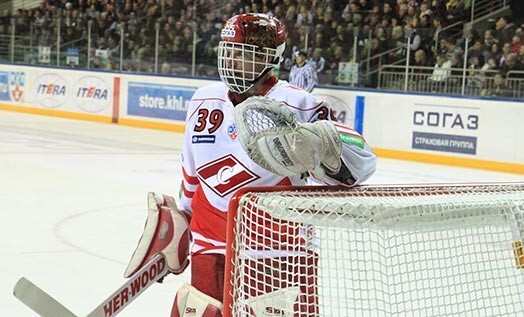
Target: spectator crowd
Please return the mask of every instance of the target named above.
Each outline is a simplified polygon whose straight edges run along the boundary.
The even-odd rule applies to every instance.
[[[375,74],[379,65],[398,63],[409,59],[410,65],[421,67],[419,72],[425,72],[424,67],[440,68],[435,75],[429,71],[428,79],[438,81],[443,78],[442,68],[463,68],[465,63],[472,78],[467,85],[481,89],[483,70],[498,71],[503,79],[512,71],[524,71],[524,28],[518,15],[500,17],[484,30],[474,29],[463,36],[464,23],[470,20],[471,0],[258,0],[252,1],[192,0],[43,0],[38,7],[31,9],[19,9],[12,13],[6,10],[0,15],[0,36],[8,36],[14,26],[17,35],[33,37],[35,46],[55,46],[58,26],[60,26],[60,42],[83,51],[87,50],[88,26],[90,26],[92,57],[98,51],[107,51],[107,59],[93,58],[90,68],[118,69],[121,51],[124,57],[123,71],[152,72],[157,54],[160,74],[188,75],[194,53],[197,65],[197,76],[216,76],[216,49],[222,24],[228,17],[238,13],[260,12],[275,16],[286,25],[288,36],[285,55],[280,71],[284,78],[292,67],[294,53],[305,50],[308,61],[315,69],[321,84],[331,84],[340,62],[367,60],[365,71]],[[366,85],[376,88],[377,80],[372,75]]]

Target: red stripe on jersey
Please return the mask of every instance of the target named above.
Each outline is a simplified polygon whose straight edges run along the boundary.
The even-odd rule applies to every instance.
[[[300,108],[301,107],[291,105],[286,102],[282,101],[282,103],[286,104],[288,107],[301,111],[310,111],[318,108],[324,104],[325,102],[323,101],[313,107],[304,109]]]
[[[222,211],[212,206],[204,194],[202,186],[199,186],[196,190],[191,202],[193,214],[190,226],[191,231],[198,233],[207,238],[226,243],[226,235],[227,213],[226,211]]]
[[[356,131],[345,125],[343,125],[338,123],[334,123],[335,128],[336,126],[337,131],[342,132],[356,136],[359,136],[360,138],[360,134]]]
[[[197,111],[202,105],[205,101],[204,99],[196,108],[195,106],[195,110],[193,112],[186,121],[186,122],[194,116]]]
[[[199,244],[199,243],[203,241],[200,240],[195,240],[194,246],[199,246],[203,248],[199,250],[191,253],[192,256],[201,254],[206,253],[216,253],[214,254],[224,253],[226,248],[224,246],[216,247],[218,246],[205,247]],[[221,252],[216,252],[218,251],[223,251]]]
[[[188,198],[192,198],[194,194],[194,191],[191,191],[187,190],[185,186],[184,187],[184,182],[182,182],[182,188],[184,195]]]
[[[216,100],[224,102],[225,102],[227,101],[221,98],[196,98],[192,100],[195,101],[201,101]]]
[[[197,177],[193,176],[189,176],[183,167],[182,168],[183,176],[186,182],[191,185],[198,185],[199,183],[199,181]]]
[[[188,120],[192,118],[193,116],[202,105],[207,101],[213,101],[211,100],[226,102],[224,99],[218,98],[205,98],[201,99],[193,99],[190,101],[201,101],[201,102],[195,109],[191,114],[188,119]]]
[[[203,251],[214,250],[224,250],[225,248],[225,246],[216,246],[206,241],[198,239],[193,240],[194,244],[204,248],[203,250],[197,252],[199,253]]]

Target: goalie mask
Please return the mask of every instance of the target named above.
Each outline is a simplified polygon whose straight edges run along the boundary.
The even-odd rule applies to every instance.
[[[225,23],[221,33],[221,41],[219,42],[218,57],[218,71],[221,79],[228,87],[232,91],[238,93],[243,93],[253,86],[264,74],[279,64],[285,48],[286,33],[283,26],[276,18],[270,17],[264,14],[241,14],[232,17]]]

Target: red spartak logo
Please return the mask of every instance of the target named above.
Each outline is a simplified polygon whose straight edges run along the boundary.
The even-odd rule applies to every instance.
[[[223,197],[245,185],[254,181],[260,177],[243,165],[237,158],[230,154],[228,154],[197,169],[197,173],[201,181],[218,195]]]

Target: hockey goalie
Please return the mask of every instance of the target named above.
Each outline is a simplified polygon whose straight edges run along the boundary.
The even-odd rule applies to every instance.
[[[329,104],[273,75],[273,69],[280,63],[285,46],[286,34],[282,24],[274,17],[253,13],[232,16],[223,26],[218,49],[218,70],[221,82],[197,90],[188,106],[181,160],[183,177],[179,211],[165,196],[156,198],[157,210],[148,219],[144,234],[125,274],[130,274],[157,252],[165,253],[171,273],[180,273],[188,265],[189,231],[192,238],[190,250],[191,286],[185,285],[176,295],[171,316],[219,316],[223,312],[227,213],[230,200],[236,191],[247,186],[306,185],[311,178],[320,183],[353,186],[366,180],[375,170],[376,156],[361,135],[348,127],[333,122],[333,112]],[[251,302],[250,316],[318,316],[316,286],[316,258],[313,234],[306,228],[287,223],[277,225],[272,232],[284,232],[286,238],[276,240],[259,250],[254,250],[256,259],[245,270],[254,275],[266,272],[268,276],[280,277],[251,288],[246,294]],[[283,290],[291,290],[296,303],[293,307],[282,307],[278,298],[284,296]],[[286,247],[291,240],[298,240],[299,250],[293,250]],[[268,231],[263,231],[260,236],[251,239],[266,241]],[[308,265],[306,271],[295,271],[299,263]],[[270,303],[261,311],[256,309],[260,303]],[[171,225],[164,229],[163,221]]]

